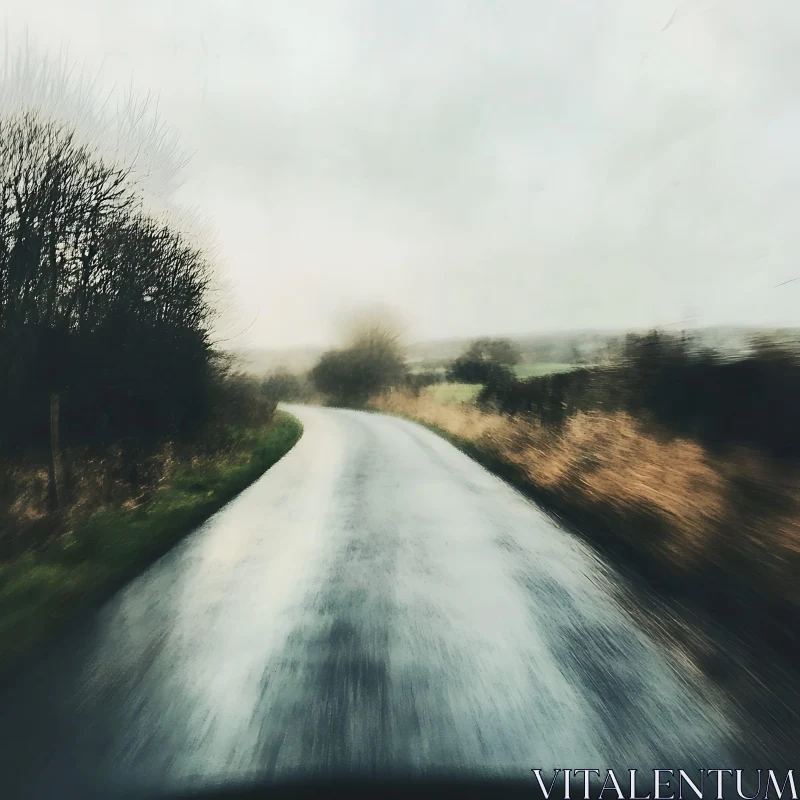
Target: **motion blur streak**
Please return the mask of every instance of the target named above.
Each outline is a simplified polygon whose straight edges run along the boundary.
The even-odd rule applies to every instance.
[[[612,593],[613,574],[594,555],[523,498],[434,434],[407,421],[356,411],[289,407],[306,426],[302,441],[260,480],[126,588],[0,700],[0,768],[10,796],[65,798],[135,788],[182,789],[222,782],[343,770],[416,774],[435,769],[530,778],[531,766],[579,764],[622,769],[733,763],[737,734],[719,701],[639,631]]]

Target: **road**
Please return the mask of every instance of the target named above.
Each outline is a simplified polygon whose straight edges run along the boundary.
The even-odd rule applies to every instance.
[[[193,787],[215,782],[341,770],[419,773],[432,769],[530,777],[532,767],[724,767],[735,763],[738,732],[709,686],[641,632],[616,593],[614,573],[589,549],[528,501],[433,433],[404,420],[355,411],[292,407],[305,426],[298,445],[263,477],[119,593],[0,698],[1,783],[25,798],[111,796],[120,791]]]

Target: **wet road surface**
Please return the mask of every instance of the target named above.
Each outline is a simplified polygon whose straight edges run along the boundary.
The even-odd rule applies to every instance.
[[[180,788],[253,778],[337,771],[420,773],[432,769],[530,778],[531,767],[678,768],[731,766],[737,734],[709,688],[642,634],[613,596],[614,574],[576,538],[561,530],[540,510],[434,434],[407,421],[355,411],[291,407],[306,427],[298,445],[263,477],[112,599],[78,631],[0,697],[0,764],[5,797],[77,797]]]

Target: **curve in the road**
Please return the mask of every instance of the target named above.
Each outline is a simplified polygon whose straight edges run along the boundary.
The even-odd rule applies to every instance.
[[[258,481],[112,599],[85,627],[0,698],[0,765],[22,797],[85,796],[134,787],[175,788],[223,781],[336,771],[419,774],[432,769],[529,777],[531,767],[681,767],[720,765],[730,760],[734,730],[708,687],[686,673],[640,631],[613,595],[613,570],[531,503],[433,433],[407,421],[356,411],[291,407],[304,424],[304,436],[294,449]]]

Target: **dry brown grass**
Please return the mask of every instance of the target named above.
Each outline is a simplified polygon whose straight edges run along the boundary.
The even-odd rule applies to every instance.
[[[663,561],[672,572],[702,583],[711,575],[723,576],[720,582],[738,585],[747,605],[758,595],[773,609],[775,600],[800,613],[800,594],[796,578],[800,564],[800,472],[779,466],[757,453],[743,449],[721,455],[714,455],[695,442],[666,436],[625,413],[579,413],[569,419],[560,433],[531,421],[484,412],[474,406],[437,403],[433,398],[394,394],[376,400],[376,408],[433,425],[473,445],[504,463],[514,465],[532,487],[605,523],[615,537],[648,559]]]
[[[81,520],[98,511],[111,508],[131,510],[147,502],[158,488],[171,480],[179,466],[185,469],[201,470],[221,461],[233,459],[247,448],[227,428],[214,429],[210,441],[182,446],[178,451],[173,442],[165,442],[149,450],[126,454],[118,444],[104,449],[70,448],[62,454],[65,470],[65,490],[62,505],[57,512],[52,511],[49,494],[49,479],[45,455],[29,455],[13,463],[0,464],[0,561],[12,561],[28,549],[44,544],[67,533]]]
[[[44,458],[28,457],[17,462],[4,464],[0,497],[0,559],[12,559],[28,548],[37,546],[68,531],[75,522],[98,510],[106,508],[132,508],[145,501],[162,482],[170,478],[174,465],[174,453],[170,443],[153,452],[139,457],[136,464],[137,474],[133,480],[125,458],[118,447],[101,452],[78,448],[63,452],[63,458],[66,468],[66,498],[57,514],[50,509],[48,469],[43,464]]]

